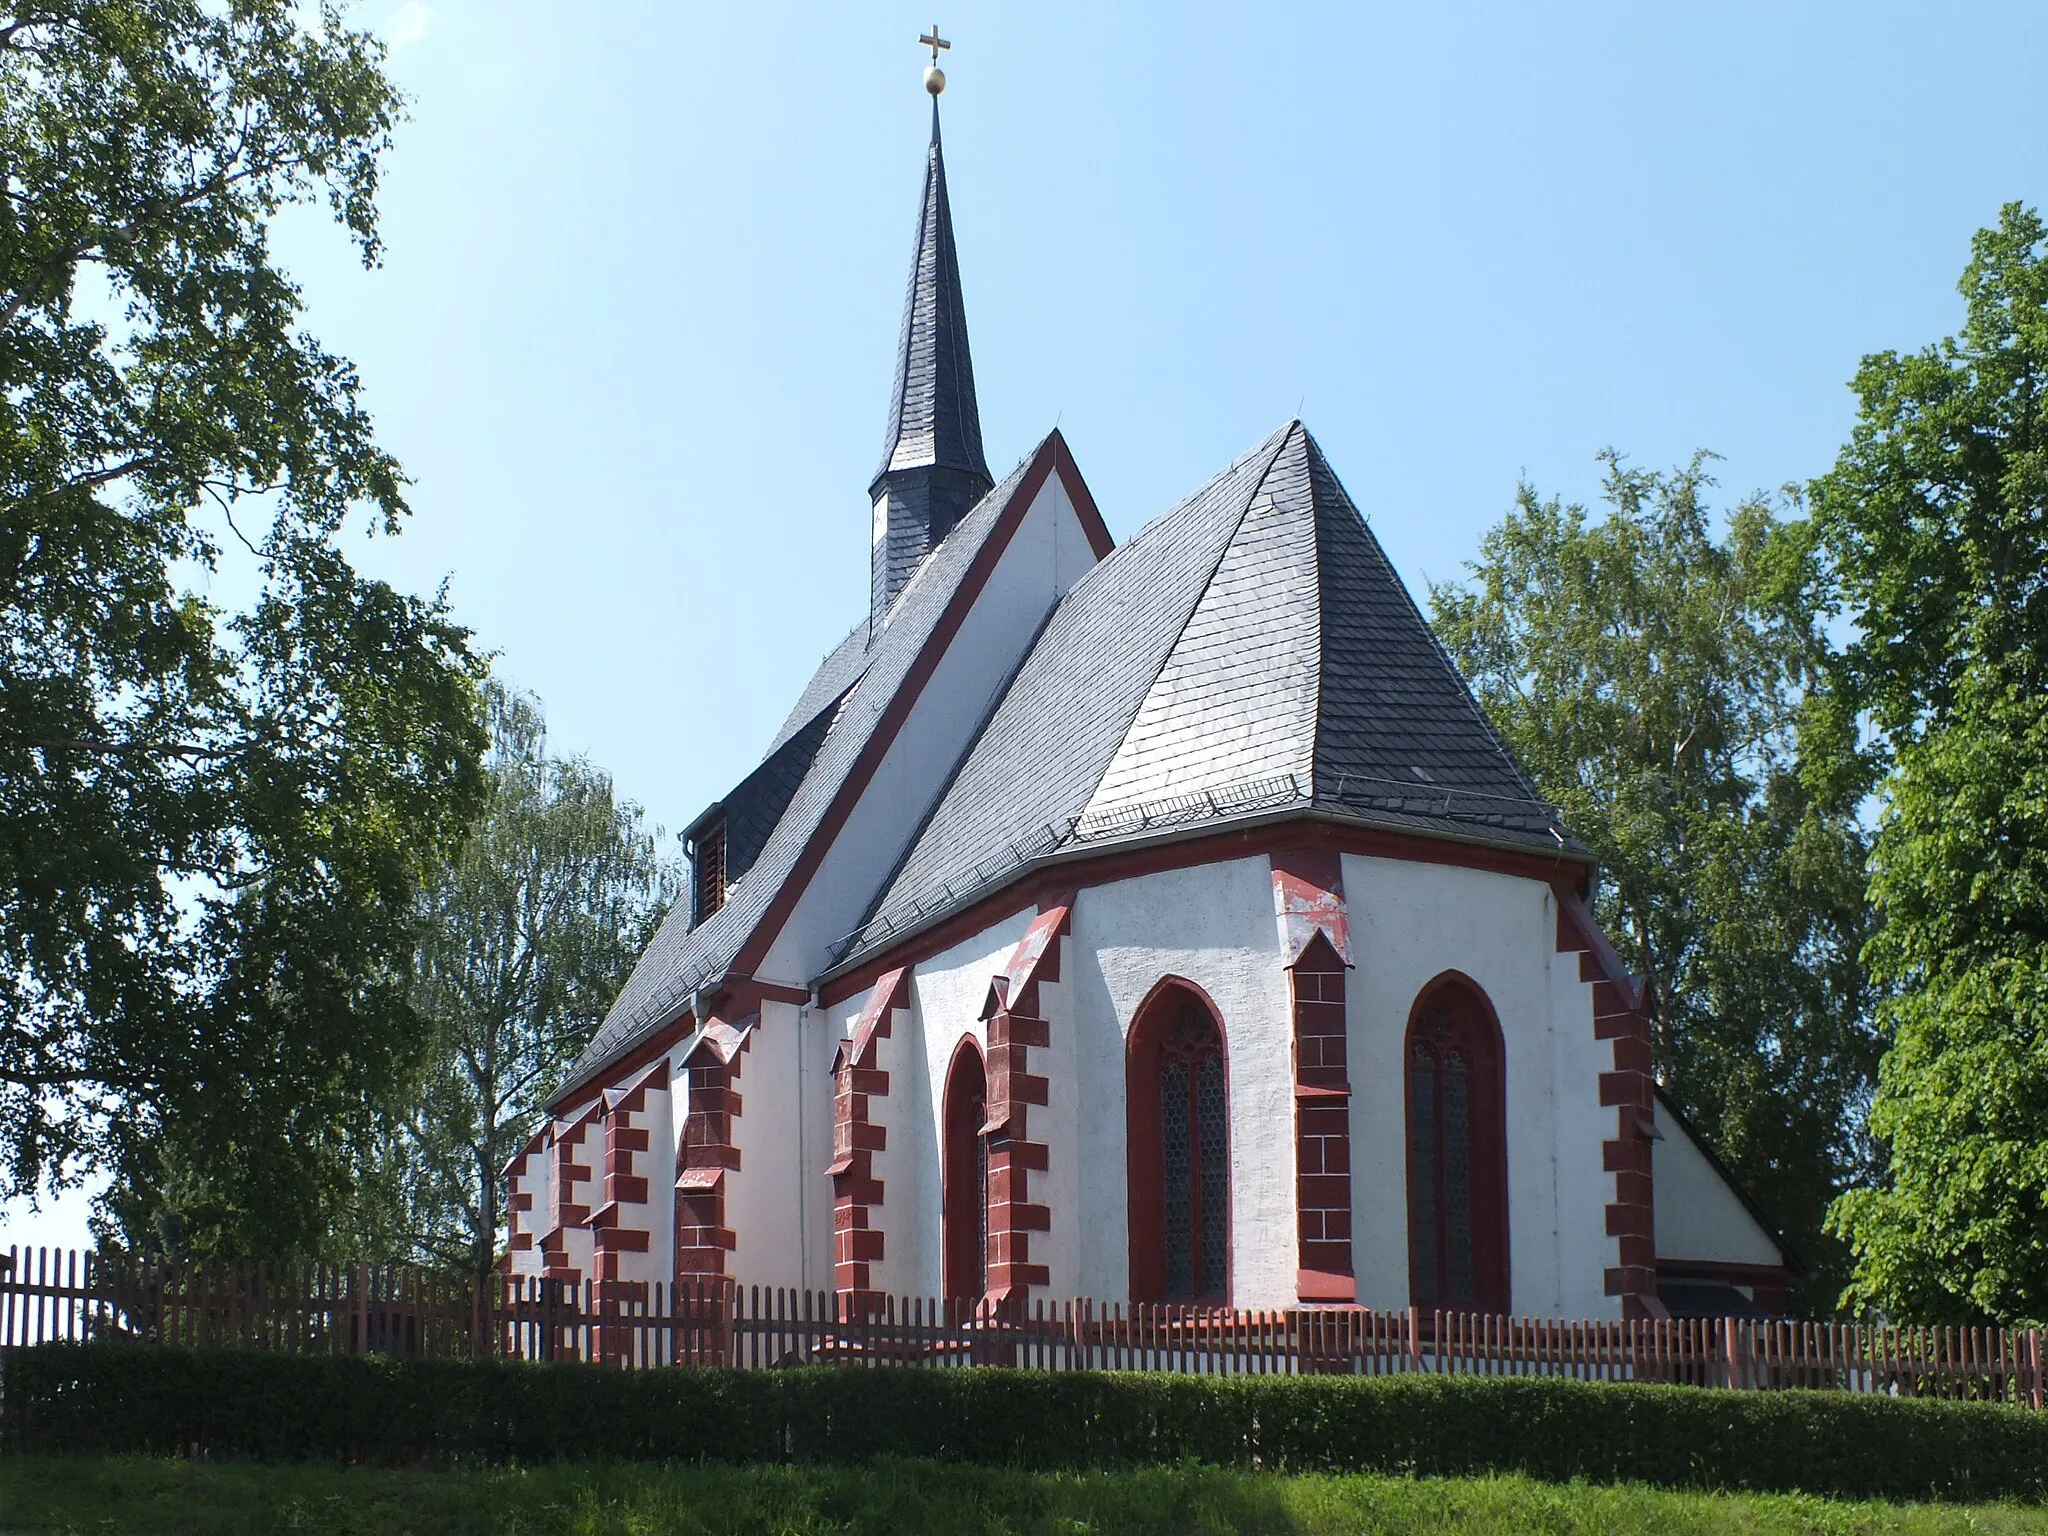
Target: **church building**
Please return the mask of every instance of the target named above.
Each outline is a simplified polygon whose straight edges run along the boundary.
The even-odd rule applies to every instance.
[[[1777,1310],[1797,1261],[1655,1084],[1643,994],[1592,917],[1592,857],[1536,795],[1464,684],[1309,431],[1290,420],[1119,546],[1057,429],[998,479],[984,452],[939,132],[935,67],[932,126],[882,459],[871,484],[870,609],[819,666],[754,769],[687,829],[693,882],[509,1168],[510,1273],[626,1287],[716,1279],[817,1290],[1011,1301],[1079,1297],[1259,1308],[1353,1304],[1589,1318]]]

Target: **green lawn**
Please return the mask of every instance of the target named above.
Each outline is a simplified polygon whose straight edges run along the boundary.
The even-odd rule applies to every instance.
[[[1266,1476],[1195,1467],[1059,1475],[903,1461],[853,1468],[753,1468],[556,1465],[527,1469],[433,1471],[189,1463],[147,1459],[15,1456],[0,1460],[0,1531],[197,1536],[283,1531],[338,1536],[456,1533],[497,1536],[810,1536],[814,1533],[940,1533],[972,1536],[1259,1532],[1327,1536],[1357,1532],[1597,1533],[1601,1536],[1719,1536],[1723,1533],[2039,1533],[2048,1536],[2048,1510],[2010,1506],[1911,1506],[1849,1503],[1801,1497],[1672,1493],[1638,1487],[1552,1486],[1519,1477],[1408,1480],[1373,1476]]]

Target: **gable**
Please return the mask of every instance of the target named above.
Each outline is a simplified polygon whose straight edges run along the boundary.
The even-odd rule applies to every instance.
[[[1652,1145],[1655,1247],[1657,1260],[1774,1267],[1788,1262],[1784,1244],[1660,1090],[1657,1099],[1655,1122],[1659,1137]]]
[[[1302,815],[1585,862],[1587,855],[1530,789],[1304,428],[1293,421],[1106,559],[1066,596],[863,927],[834,953],[834,967],[898,939],[1044,862],[1091,857],[1127,841],[1202,835],[1251,816]]]
[[[799,943],[774,958],[792,969],[782,980],[800,984],[821,965],[803,959],[804,942],[821,943],[820,925],[852,926],[927,811],[943,775],[1061,593],[1109,546],[1106,532],[1061,438],[1055,432],[969,513],[921,566],[865,649],[865,659],[750,868],[732,886],[722,908],[698,925],[679,907],[650,942],[594,1039],[556,1097],[560,1099],[685,1015],[697,990],[733,972],[755,972],[813,884],[828,854],[861,805],[869,806],[828,878],[832,888],[804,908]],[[893,760],[936,763],[926,784],[915,771],[888,771]],[[767,770],[808,733],[801,728],[770,753]]]

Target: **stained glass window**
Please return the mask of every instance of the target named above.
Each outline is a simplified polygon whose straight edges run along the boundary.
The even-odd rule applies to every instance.
[[[1227,1111],[1221,1036],[1212,1018],[1192,1001],[1182,1007],[1161,1038],[1157,1057],[1165,1299],[1172,1300],[1219,1299],[1227,1294],[1229,1184]]]
[[[1418,1304],[1489,1310],[1505,1309],[1504,1190],[1499,1187],[1498,1148],[1502,1134],[1497,1031],[1476,997],[1453,985],[1435,992],[1411,1024],[1407,1071],[1408,1185],[1412,1299]]]
[[[1160,1075],[1164,1229],[1167,1296],[1173,1298],[1191,1296],[1194,1267],[1194,1214],[1189,1177],[1191,1125],[1188,1100],[1188,1070],[1185,1060],[1163,1062]]]
[[[943,1207],[943,1280],[948,1297],[975,1301],[987,1292],[990,1251],[988,1204],[989,1146],[982,1129],[986,1119],[986,1075],[979,1052],[970,1046],[956,1052],[945,1089]]]
[[[1473,1300],[1472,1269],[1471,1172],[1467,1066],[1462,1055],[1454,1051],[1447,1055],[1442,1076],[1442,1139],[1445,1299],[1464,1304]]]

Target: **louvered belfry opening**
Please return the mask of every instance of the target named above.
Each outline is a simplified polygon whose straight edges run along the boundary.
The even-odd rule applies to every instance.
[[[721,820],[701,831],[693,841],[693,914],[695,923],[702,923],[723,906],[726,887],[726,828]]]
[[[1203,996],[1184,984],[1168,982],[1140,1009],[1127,1046],[1127,1141],[1131,1294],[1134,1301],[1225,1302],[1230,1286],[1230,1211],[1228,1077],[1224,1036],[1217,1017]]]
[[[1456,976],[1438,979],[1421,993],[1412,1012],[1404,1049],[1411,1302],[1417,1305],[1481,1311],[1507,1311],[1509,1302],[1501,1036],[1491,1006],[1474,983]]]

